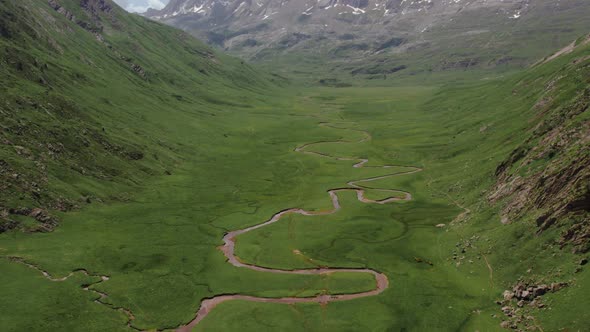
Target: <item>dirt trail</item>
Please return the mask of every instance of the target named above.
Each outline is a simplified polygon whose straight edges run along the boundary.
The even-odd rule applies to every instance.
[[[387,169],[388,168],[403,167],[411,169],[405,172],[397,172],[386,175],[351,181],[346,184],[351,187],[333,189],[328,191],[332,204],[332,209],[324,211],[308,211],[297,208],[283,210],[274,215],[266,222],[247,228],[230,232],[223,237],[224,245],[219,247],[226,257],[229,263],[236,267],[247,268],[255,271],[282,274],[311,275],[321,275],[340,272],[372,274],[375,278],[376,284],[375,289],[370,291],[350,294],[321,295],[303,298],[297,297],[269,298],[240,295],[222,295],[203,300],[195,318],[188,324],[178,328],[177,332],[189,332],[210,313],[218,305],[229,300],[244,300],[253,302],[287,304],[306,303],[315,303],[326,304],[330,302],[345,301],[377,295],[388,289],[389,281],[386,275],[371,269],[331,268],[323,268],[288,270],[268,268],[242,262],[235,254],[236,237],[272,224],[277,222],[287,215],[297,214],[305,216],[323,216],[337,213],[341,208],[338,193],[348,191],[356,192],[358,201],[369,204],[386,204],[397,201],[407,201],[412,200],[412,195],[405,191],[390,189],[378,189],[365,186],[360,184],[384,179],[396,176],[412,174],[422,171],[422,168],[395,165],[373,166],[365,166],[369,161],[368,159],[335,157],[323,153],[305,150],[309,147],[318,144],[362,143],[371,139],[371,135],[364,131],[352,129],[335,127],[327,123],[320,123],[320,125],[337,129],[350,130],[363,133],[364,137],[357,141],[338,140],[334,141],[323,141],[305,144],[296,148],[296,152],[342,161],[357,161],[353,168],[363,168],[367,167]],[[380,200],[372,200],[365,197],[365,190],[370,190],[395,194],[403,194],[403,198],[393,196]]]

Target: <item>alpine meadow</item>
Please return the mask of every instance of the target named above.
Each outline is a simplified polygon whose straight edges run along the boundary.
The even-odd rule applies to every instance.
[[[152,1],[80,0],[0,0],[0,331],[471,331],[590,331],[590,2],[583,0],[186,0]],[[127,12],[150,5],[159,7],[142,13]]]

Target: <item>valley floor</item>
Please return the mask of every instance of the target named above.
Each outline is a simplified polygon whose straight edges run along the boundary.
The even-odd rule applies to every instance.
[[[437,87],[306,89],[278,96],[263,106],[219,112],[210,126],[185,121],[185,149],[191,152],[170,175],[148,181],[128,202],[90,205],[82,210],[61,215],[63,222],[52,234],[11,232],[0,235],[0,282],[4,293],[0,301],[0,318],[5,331],[111,331],[176,329],[193,321],[203,299],[226,295],[241,295],[219,304],[194,327],[194,331],[500,331],[503,318],[496,301],[523,267],[516,266],[526,253],[516,252],[507,259],[506,233],[495,211],[472,205],[490,183],[492,168],[510,148],[498,148],[497,155],[488,154],[484,143],[474,151],[465,152],[482,132],[471,123],[457,121],[450,125],[444,112],[430,112],[428,101],[437,96]],[[263,223],[278,212],[296,208],[297,213],[284,214],[272,224],[235,235],[235,254],[222,249],[224,234]],[[554,315],[567,316],[567,304],[574,300],[567,295],[555,300],[552,311],[530,320],[533,327],[544,322],[555,328]],[[316,298],[317,300],[289,304],[254,302],[250,298],[290,298]],[[326,300],[326,295],[360,293],[370,295],[334,302]],[[353,188],[355,184],[365,188],[363,203],[356,190],[338,191],[336,205],[332,189]],[[321,273],[272,273],[268,271],[329,269]],[[305,211],[327,211],[340,207],[339,212],[307,217]],[[375,283],[381,273],[388,279],[388,288]],[[547,261],[564,259],[564,252],[556,251]],[[517,234],[530,226],[516,226],[511,233]],[[581,284],[588,280],[588,272],[578,276]],[[386,204],[364,204],[391,198]],[[477,209],[478,219],[472,220],[473,209]],[[247,268],[241,265],[264,267],[264,269]],[[351,181],[377,178],[372,182]]]

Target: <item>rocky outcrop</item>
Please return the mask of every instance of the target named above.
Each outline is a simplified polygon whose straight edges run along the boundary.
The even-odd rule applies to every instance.
[[[48,2],[49,6],[59,13],[63,15],[69,20],[74,22],[76,21],[76,17],[69,11],[61,6],[56,0],[48,0]]]
[[[548,293],[556,292],[568,286],[568,283],[562,282],[556,282],[549,284],[537,284],[531,281],[529,282],[520,281],[509,290],[504,291],[503,299],[496,302],[501,308],[501,310],[505,317],[500,326],[506,329],[513,329],[519,331],[537,330],[535,317],[533,316],[538,310],[547,308],[542,300],[542,296]]]
[[[65,16],[69,20],[75,23],[82,28],[96,35],[100,35],[103,28],[98,17],[94,16],[92,21],[77,17],[69,10],[61,5],[57,0],[48,0],[48,5],[52,8],[57,12]],[[99,37],[96,38],[99,39]]]
[[[121,60],[127,63],[128,67],[136,74],[140,77],[145,80],[147,79],[147,73],[143,67],[131,61],[131,59],[123,55],[113,47],[113,45],[107,42],[103,34],[104,27],[102,21],[101,15],[106,15],[111,22],[111,24],[116,24],[116,20],[112,14],[113,10],[113,4],[108,0],[81,0],[80,4],[81,8],[89,15],[86,19],[81,19],[76,17],[67,9],[61,6],[58,0],[48,0],[48,4],[59,13],[63,15],[69,20],[75,23],[83,29],[94,35],[97,41],[103,44],[117,56]]]
[[[109,13],[111,12],[113,8],[112,4],[104,0],[81,0],[80,2],[80,6],[84,9],[94,14],[94,15],[98,15],[100,13],[98,12]]]
[[[10,214],[8,210],[6,209],[0,209],[0,233],[2,233],[13,229],[17,227],[18,226],[18,222],[10,218]]]
[[[534,285],[530,285],[524,282],[519,282],[513,287],[512,291],[506,290],[503,295],[505,301],[515,300],[519,302],[522,301],[526,301],[530,302],[541,296],[542,296],[549,292],[555,292],[560,290],[568,285],[567,283],[557,283]]]
[[[569,91],[559,85],[563,77],[558,75],[547,83],[545,92],[533,107],[536,117],[530,136],[507,157],[496,169],[497,182],[487,197],[492,204],[503,204],[501,222],[506,223],[518,221],[524,218],[533,218],[536,223],[538,235],[557,226],[566,228],[559,241],[563,248],[570,246],[575,253],[583,253],[590,250],[590,166],[590,121],[586,120],[590,105],[590,69],[586,66],[582,66],[575,72],[579,77],[579,87],[577,91]],[[562,100],[555,102],[565,93],[575,94],[574,98],[566,102]]]
[[[14,216],[20,216],[29,217],[37,221],[39,225],[27,228],[27,231],[32,232],[51,232],[54,228],[58,226],[58,219],[45,210],[40,208],[15,208],[13,209],[0,209],[0,233],[2,233],[19,227],[20,223],[15,220]]]

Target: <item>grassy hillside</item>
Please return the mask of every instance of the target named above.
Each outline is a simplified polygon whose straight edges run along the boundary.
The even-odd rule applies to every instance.
[[[587,270],[584,266],[588,256],[590,211],[588,201],[590,177],[587,168],[590,148],[588,137],[590,131],[588,90],[590,86],[589,75],[590,46],[588,37],[584,36],[575,42],[576,47],[555,58],[550,58],[521,73],[492,82],[483,82],[442,90],[426,107],[437,111],[440,123],[448,130],[447,138],[442,140],[446,151],[435,155],[448,171],[434,176],[432,185],[453,198],[458,205],[467,208],[469,212],[458,220],[455,230],[464,234],[470,245],[464,260],[476,260],[478,253],[485,253],[502,287],[511,293],[520,286],[535,287],[540,285],[567,284],[567,288],[536,299],[532,297],[516,298],[511,301],[502,300],[498,308],[506,308],[504,319],[520,329],[525,328],[528,315],[536,317],[533,325],[537,324],[548,330],[585,330],[584,323],[589,317],[577,309],[588,297],[590,287]]]
[[[2,67],[0,175],[3,232],[0,236],[0,321],[6,331],[116,331],[173,329],[192,321],[203,299],[229,293],[273,298],[357,293],[374,289],[375,280],[364,274],[289,275],[254,271],[229,265],[219,247],[226,232],[262,223],[283,209],[326,210],[332,205],[327,190],[349,186],[348,182],[421,167],[422,172],[386,178],[369,184],[373,188],[400,190],[412,194],[412,200],[382,205],[361,203],[353,193],[341,193],[342,210],[323,218],[295,215],[236,238],[236,253],[243,262],[282,269],[327,267],[370,268],[389,276],[389,288],[377,296],[320,305],[314,303],[287,305],[230,300],[216,307],[194,330],[308,331],[497,331],[503,326],[523,330],[584,330],[587,324],[590,275],[584,263],[588,249],[588,92],[590,72],[590,45],[581,37],[570,51],[521,72],[494,79],[472,77],[469,83],[378,88],[281,88],[278,78],[255,71],[240,61],[215,53],[180,32],[123,12],[109,1],[58,2],[32,1],[1,3],[0,22]],[[347,159],[367,158],[366,168],[353,167],[357,161],[325,158],[321,154]],[[367,198],[379,200],[391,193],[367,189]],[[308,149],[321,155],[296,153],[296,147],[315,141]],[[396,165],[387,169],[370,166]]]
[[[219,111],[234,106],[255,104],[263,91],[274,83],[238,60],[218,54],[184,33],[127,13],[109,1],[37,1],[9,2],[0,3],[0,55],[2,62],[0,69],[0,111],[2,115],[0,138],[2,146],[0,150],[0,230],[15,227],[21,216],[40,206],[65,211],[90,202],[126,199],[124,193],[151,176],[172,172],[182,160],[184,140],[182,131],[200,129],[186,125],[186,119],[202,119],[203,124]],[[45,225],[30,222],[22,223],[35,229],[51,229],[54,220],[47,216],[42,218]]]

